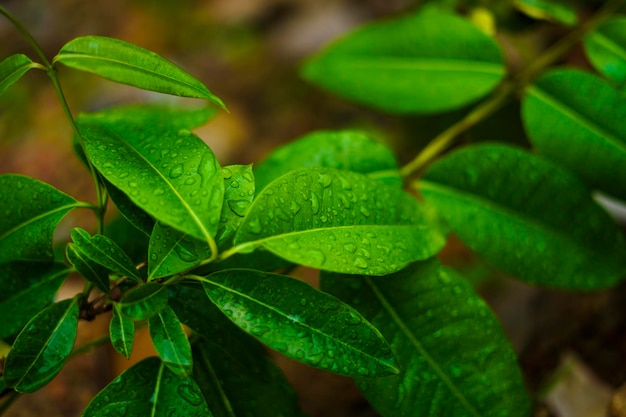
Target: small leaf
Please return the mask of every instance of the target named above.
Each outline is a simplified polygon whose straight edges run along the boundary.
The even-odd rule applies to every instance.
[[[181,377],[172,372],[157,357],[150,357],[140,362],[127,370],[105,387],[90,403],[82,415],[84,417],[130,416],[173,417],[213,417],[198,386],[191,378]]]
[[[617,84],[623,91],[626,86],[626,16],[615,16],[602,23],[586,36],[584,40],[584,45],[585,51],[590,61],[597,70],[605,76]]]
[[[98,264],[103,266],[110,270],[134,280],[138,282],[142,281],[135,266],[132,261],[119,247],[115,242],[106,236],[97,234],[99,235],[90,236],[85,230],[78,228],[74,228],[71,232],[72,239],[81,252],[87,257]]]
[[[203,286],[208,296],[235,324],[267,345],[292,358],[310,365],[344,375],[382,376],[397,373],[393,357],[387,343],[376,330],[353,309],[331,296],[323,293],[303,282],[290,277],[251,270],[233,269],[214,273],[203,279]]]
[[[576,12],[572,7],[572,0],[514,0],[513,5],[527,15],[533,18],[559,22],[568,25],[573,25],[577,23],[578,19]]]
[[[15,262],[0,265],[0,272],[0,312],[0,316],[11,320],[0,320],[0,339],[4,339],[18,331],[45,306],[51,302],[54,296],[71,271],[64,264],[50,263]]]
[[[211,252],[206,242],[199,240],[157,221],[154,227],[150,238],[148,272],[148,279],[151,280],[176,274],[191,269],[205,259],[210,257]]]
[[[217,235],[217,239],[218,247],[223,247],[232,240],[233,235],[237,231],[249,209],[255,194],[255,179],[250,165],[232,165],[222,168],[222,175],[225,183],[224,200]]]
[[[530,403],[513,350],[493,314],[464,279],[450,271],[440,269],[437,261],[431,260],[410,265],[404,270],[390,276],[382,277],[351,276],[322,273],[321,287],[354,306],[389,340],[399,362],[400,374],[381,378],[357,378],[356,382],[368,400],[381,415],[399,417],[427,416],[482,417],[526,417],[530,415]]]
[[[96,262],[91,260],[79,246],[73,243],[68,243],[66,247],[66,256],[68,260],[82,276],[101,290],[106,293],[110,293],[110,284],[108,270]]]
[[[498,84],[505,74],[502,54],[496,42],[470,22],[458,16],[433,9],[428,9],[406,17],[363,27],[334,43],[305,65],[303,72],[305,78],[342,97],[391,113],[430,113],[456,109],[477,100],[488,93]]]
[[[397,271],[412,261],[428,258],[433,255],[443,246],[444,238],[428,225],[425,214],[416,200],[396,187],[392,187],[361,174],[325,168],[305,168],[292,171],[269,184],[255,200],[235,238],[235,243],[241,252],[261,246],[294,263],[336,272],[381,275]]]
[[[626,274],[626,247],[621,232],[609,216],[592,199],[588,190],[568,172],[543,159],[509,146],[485,144],[466,148],[453,153],[432,164],[419,184],[420,192],[429,204],[434,206],[457,234],[469,247],[497,267],[528,282],[554,287],[574,289],[594,289],[612,286]]]
[[[147,90],[179,96],[206,99],[225,110],[225,105],[219,98],[210,92],[204,84],[174,64],[155,53],[125,41],[99,36],[85,36],[76,38],[62,47],[53,62],[59,62],[73,68],[93,73],[110,80]]]
[[[133,320],[123,315],[118,304],[114,302],[113,307],[113,312],[109,328],[110,337],[112,345],[116,351],[123,355],[127,360],[130,357],[134,340],[135,328]]]
[[[153,218],[140,208],[124,193],[107,181],[103,180],[105,186],[109,196],[122,216],[131,224],[147,236],[149,237],[154,226],[155,222]]]
[[[34,64],[30,58],[22,54],[15,54],[3,60],[0,64],[0,95],[4,93],[9,87],[15,83],[28,71],[34,67]]]
[[[49,185],[29,177],[12,174],[0,175],[0,199],[3,203],[2,214],[0,218],[0,263],[18,260],[44,261],[53,259],[52,244],[54,230],[63,217],[78,204],[74,199]]]
[[[152,316],[148,319],[148,323],[153,344],[162,361],[174,373],[181,376],[190,376],[193,364],[192,359],[191,347],[183,328],[179,320],[174,312],[171,308],[166,306],[158,313]]]
[[[51,305],[32,318],[17,337],[6,359],[4,370],[4,379],[7,385],[22,393],[29,393],[34,392],[48,383],[59,373],[70,354],[76,337],[79,311],[77,299],[69,299]]]
[[[168,300],[168,293],[165,287],[157,282],[150,283],[139,285],[128,291],[122,298],[119,303],[120,311],[127,317],[137,320],[147,319],[157,314],[167,306]]]
[[[273,180],[295,169],[306,167],[322,167],[346,170],[362,173],[387,182],[391,185],[401,185],[402,181],[399,174],[397,163],[393,154],[389,149],[366,134],[358,131],[344,130],[346,131],[320,131],[308,134],[286,145],[275,150],[255,168],[255,179],[259,192]]]

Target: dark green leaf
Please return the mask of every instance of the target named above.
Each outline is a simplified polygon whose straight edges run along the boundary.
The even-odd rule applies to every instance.
[[[586,36],[584,40],[585,51],[591,62],[596,69],[623,89],[626,85],[626,17],[622,16],[616,16],[601,24]]]
[[[354,306],[390,341],[401,370],[399,375],[380,378],[356,378],[357,383],[366,397],[381,415],[399,417],[427,416],[482,417],[526,417],[530,415],[530,403],[514,353],[499,324],[486,305],[476,294],[469,283],[454,273],[440,269],[437,261],[431,260],[414,264],[391,276],[375,277],[322,274],[321,287]]]
[[[478,145],[458,151],[434,163],[427,171],[419,185],[420,190],[426,201],[434,206],[457,234],[467,245],[497,267],[529,282],[550,286],[577,289],[591,289],[612,286],[626,274],[625,245],[620,231],[609,216],[592,200],[588,190],[566,171],[541,158],[512,147],[495,145]]]
[[[397,163],[394,156],[389,149],[363,132],[347,130],[343,131],[321,131],[308,134],[295,141],[273,151],[268,158],[255,167],[255,177],[257,190],[261,190],[273,180],[295,169],[306,167],[322,167],[348,170],[366,174],[394,185],[401,185],[402,181],[399,174]]]
[[[118,304],[114,302],[113,307],[113,312],[109,328],[110,337],[112,345],[116,351],[123,355],[127,359],[130,357],[134,340],[135,328],[133,320],[123,315]]]
[[[109,181],[104,180],[104,183],[109,196],[122,216],[131,224],[147,236],[151,236],[150,235],[155,223],[154,219],[143,210],[136,205],[126,194],[114,186]]]
[[[101,290],[106,293],[110,293],[110,284],[108,270],[96,262],[90,259],[80,247],[73,243],[68,243],[66,247],[66,256],[69,261],[82,276]]]
[[[105,224],[104,234],[111,239],[116,242],[119,247],[125,252],[132,261],[134,265],[139,265],[146,261],[146,255],[148,252],[149,237],[135,227],[123,216],[116,216]],[[145,269],[140,269],[139,272],[142,277]]]
[[[568,25],[574,25],[578,20],[576,12],[572,6],[572,0],[514,0],[514,5],[524,13],[533,18],[559,22]]]
[[[206,242],[199,240],[159,222],[157,222],[154,227],[150,238],[148,272],[148,279],[150,280],[176,274],[190,269],[195,266],[203,260],[209,258],[211,252]]]
[[[128,291],[122,298],[119,303],[120,311],[128,317],[136,320],[140,320],[149,318],[157,314],[167,306],[168,300],[168,293],[165,287],[158,283],[153,282],[138,286]]]
[[[225,185],[224,199],[217,236],[217,242],[219,247],[223,247],[230,243],[235,232],[237,231],[249,209],[255,194],[255,179],[250,165],[233,165],[222,168],[222,173]]]
[[[551,70],[526,91],[523,102],[523,119],[530,139],[538,151],[573,172],[592,188],[597,188],[622,199],[626,198],[626,132],[623,122],[626,118],[626,97],[615,90],[603,80],[591,74],[569,69]]]
[[[48,383],[58,374],[71,352],[76,337],[79,311],[77,299],[69,299],[51,305],[32,318],[17,337],[6,359],[4,370],[4,379],[8,387],[13,387],[16,391],[26,393],[34,392]]]
[[[356,31],[334,43],[319,55],[308,62],[303,71],[306,78],[339,95],[381,110],[396,113],[430,113],[454,109],[470,103],[489,93],[500,81],[505,73],[502,54],[496,42],[468,21],[452,14],[431,9],[391,21],[372,24]]]
[[[224,104],[221,99],[211,93],[204,84],[174,64],[155,53],[121,40],[98,36],[86,36],[76,38],[63,46],[54,60],[73,68],[93,73],[110,80],[148,90],[180,96],[206,99],[224,109]]]
[[[9,319],[0,321],[0,339],[6,338],[19,330],[46,305],[52,301],[54,295],[63,283],[71,270],[62,264],[21,262],[1,264],[0,269],[0,311],[0,316]]]
[[[44,261],[53,259],[52,242],[54,230],[63,217],[78,204],[74,199],[49,185],[28,177],[14,174],[0,175],[0,199],[3,203],[3,210],[0,219],[0,263],[18,260]]]
[[[305,168],[292,171],[269,184],[255,200],[235,238],[236,249],[242,252],[261,246],[292,262],[316,268],[345,273],[362,273],[372,275],[382,275],[397,271],[412,261],[424,259],[433,255],[443,246],[444,239],[437,231],[429,227],[424,213],[416,200],[396,187],[392,187],[359,173],[325,168]]]
[[[190,375],[193,366],[191,348],[188,340],[181,323],[172,309],[166,306],[158,314],[151,316],[148,320],[151,338],[154,346],[161,359],[169,369],[177,375],[186,376]]]
[[[305,283],[290,277],[251,270],[234,269],[214,273],[203,280],[204,289],[209,297],[235,324],[267,345],[296,360],[337,373],[347,375],[379,376],[397,373],[389,346],[377,330],[352,308],[333,297],[317,290]]]
[[[0,64],[0,95],[4,93],[7,89],[21,78],[26,72],[34,67],[32,60],[23,54],[15,54],[3,60]]]
[[[83,417],[102,417],[115,416],[138,417],[213,417],[200,390],[195,382],[190,378],[178,376],[171,371],[156,357],[150,357],[140,362],[127,370],[108,385],[94,398],[83,413]]]

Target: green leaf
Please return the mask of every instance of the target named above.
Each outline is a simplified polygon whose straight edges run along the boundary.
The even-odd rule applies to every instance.
[[[147,416],[156,417],[212,417],[202,393],[195,382],[190,378],[182,377],[172,372],[157,357],[150,357],[140,362],[127,370],[105,387],[90,403],[82,415],[84,417],[126,416],[131,417]]]
[[[361,273],[373,275],[382,275],[397,271],[412,261],[428,258],[436,253],[443,245],[444,239],[437,231],[428,226],[425,214],[416,200],[396,187],[392,187],[359,173],[325,168],[305,168],[292,171],[269,184],[255,200],[235,238],[236,249],[242,252],[261,246],[292,262],[316,268],[345,273]]]
[[[275,150],[255,168],[255,177],[257,190],[261,190],[273,180],[295,169],[306,167],[321,167],[341,169],[362,173],[387,182],[391,185],[401,185],[402,181],[399,174],[397,163],[393,154],[389,149],[363,132],[346,130],[342,131],[320,131],[308,134],[286,145]]]
[[[58,62],[73,68],[93,73],[110,80],[147,90],[179,96],[206,99],[224,109],[226,108],[222,100],[210,92],[204,84],[174,64],[155,53],[140,47],[124,41],[100,36],[86,36],[76,38],[63,46],[52,63]]]
[[[527,15],[533,18],[558,22],[567,25],[573,25],[577,23],[578,19],[575,9],[572,6],[572,0],[514,0],[513,5]]]
[[[177,375],[186,376],[190,376],[193,364],[192,359],[191,347],[181,323],[174,312],[170,307],[166,306],[157,314],[149,318],[148,322],[151,338],[154,346],[161,359],[169,369]]]
[[[621,87],[623,92],[626,85],[626,16],[616,16],[602,23],[586,36],[584,40],[584,45],[585,51],[590,61],[598,71]]]
[[[0,95],[4,93],[9,87],[15,83],[28,71],[34,67],[34,64],[30,58],[22,54],[12,55],[0,62]]]
[[[159,222],[157,222],[154,227],[150,238],[148,272],[148,279],[151,280],[176,274],[190,269],[201,262],[201,261],[210,257],[211,252],[206,242],[199,240]]]
[[[82,276],[102,291],[108,294],[110,293],[110,284],[108,270],[96,262],[90,259],[88,255],[84,252],[82,248],[73,243],[68,243],[66,247],[66,256],[68,260]]]
[[[64,264],[50,263],[14,262],[0,265],[0,272],[0,312],[0,316],[11,320],[0,320],[0,340],[10,336],[18,331],[45,306],[51,302],[54,296],[71,271]]]
[[[63,217],[79,204],[74,199],[49,185],[29,177],[13,174],[0,175],[0,199],[3,203],[2,216],[0,216],[0,263],[18,260],[45,261],[53,259],[52,242],[54,230]]]
[[[455,109],[475,101],[488,93],[498,84],[505,74],[502,54],[496,42],[468,21],[460,17],[433,9],[429,9],[399,19],[365,26],[334,43],[307,63],[302,71],[305,78],[342,97],[391,113],[431,113]]]
[[[130,357],[134,340],[135,328],[133,320],[125,316],[121,311],[121,309],[117,303],[113,303],[113,312],[109,328],[110,337],[112,345],[116,351],[123,355],[127,360]]]
[[[319,368],[345,375],[381,376],[397,373],[393,357],[388,345],[379,332],[351,307],[303,282],[287,276],[242,269],[234,269],[214,273],[203,279],[203,286],[208,296],[235,324],[267,345],[294,359]]]
[[[554,287],[574,289],[594,289],[612,286],[621,279],[626,271],[626,263],[623,255],[626,249],[621,232],[608,215],[592,199],[587,189],[566,171],[545,160],[513,147],[496,145],[479,145],[457,151],[432,164],[419,184],[420,191],[426,201],[434,206],[457,234],[469,247],[495,266],[528,282]]]
[[[250,165],[233,165],[222,168],[225,189],[224,194],[224,199],[217,236],[218,247],[222,247],[231,242],[232,238],[242,223],[244,218],[248,211],[255,194],[255,179]]]
[[[626,180],[626,130],[623,122],[626,118],[626,98],[603,80],[591,74],[569,69],[560,69],[546,73],[531,87],[527,90],[523,100],[522,116],[530,140],[540,153],[572,171],[591,187],[599,189],[622,199],[626,198],[626,188],[623,184]]]
[[[75,244],[81,251],[84,256],[96,263],[105,267],[110,270],[134,280],[138,282],[142,281],[135,266],[132,261],[119,247],[115,242],[106,236],[97,234],[92,237],[85,230],[78,228],[74,228],[71,232],[71,237]],[[107,283],[102,285],[108,286],[108,278]]]
[[[73,347],[77,332],[79,309],[77,299],[69,299],[51,305],[32,318],[17,337],[6,359],[4,370],[4,379],[7,385],[22,393],[30,393],[39,389],[51,381],[62,368]]]
[[[168,300],[168,293],[165,287],[158,283],[152,282],[145,284],[139,285],[128,291],[122,298],[119,303],[120,311],[127,317],[137,320],[147,319],[157,314],[167,306]]]
[[[530,415],[530,403],[513,350],[493,314],[464,279],[451,271],[440,269],[437,261],[431,260],[411,265],[404,270],[387,277],[350,276],[323,273],[321,279],[322,288],[354,306],[390,341],[401,370],[401,374],[380,378],[357,378],[356,382],[368,400],[381,415],[399,417],[427,416],[482,417],[526,417]]]
[[[128,222],[147,236],[150,236],[155,223],[154,219],[143,210],[140,208],[124,193],[107,181],[103,180],[108,194],[120,213]]]

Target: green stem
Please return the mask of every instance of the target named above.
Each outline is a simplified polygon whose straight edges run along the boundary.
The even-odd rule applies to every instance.
[[[8,398],[1,404],[0,405],[0,415],[3,415],[9,408],[19,397],[21,394],[16,391],[12,391],[14,392],[10,393]]]
[[[12,14],[7,11],[4,7],[0,6],[0,13],[7,18],[26,39],[31,45],[42,61],[45,65],[46,68],[50,68],[51,64],[46,57],[42,49],[34,38],[21,22],[16,19]]]

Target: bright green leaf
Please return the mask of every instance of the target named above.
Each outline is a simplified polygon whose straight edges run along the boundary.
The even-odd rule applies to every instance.
[[[150,280],[176,274],[190,269],[205,259],[209,258],[210,254],[210,249],[206,242],[199,240],[159,222],[157,222],[154,227],[150,238],[148,272],[148,277]]]
[[[431,113],[455,109],[470,103],[486,95],[498,84],[505,74],[502,54],[496,42],[470,22],[458,16],[430,9],[395,20],[368,25],[335,42],[307,63],[303,70],[304,77],[328,90],[348,99],[385,111],[395,113]]]
[[[575,9],[572,6],[573,0],[514,0],[514,6],[527,15],[534,18],[558,22],[568,25],[575,25],[578,19]]]
[[[0,216],[0,263],[18,260],[44,261],[53,259],[52,244],[54,230],[63,217],[78,204],[74,199],[49,185],[29,177],[13,174],[0,175],[0,201],[2,201],[2,216]]]
[[[390,341],[401,370],[401,374],[380,378],[356,378],[357,384],[368,400],[381,415],[399,417],[428,416],[480,417],[526,417],[530,415],[530,403],[514,353],[499,324],[489,309],[464,279],[450,271],[440,269],[437,261],[431,260],[414,264],[391,276],[375,277],[323,274],[321,280],[322,287],[358,309]]]
[[[140,320],[149,318],[157,314],[167,306],[168,300],[168,293],[165,287],[158,283],[153,282],[138,286],[128,291],[122,298],[119,303],[120,311],[128,317],[136,320]]]
[[[235,232],[237,231],[249,209],[255,194],[255,181],[251,166],[247,165],[233,165],[222,168],[225,189],[224,194],[224,199],[217,236],[217,242],[219,247],[223,247],[230,242]]]
[[[191,347],[183,328],[179,320],[174,312],[171,308],[166,306],[157,313],[149,318],[148,322],[151,338],[154,346],[161,359],[169,369],[177,375],[186,376],[190,376],[193,364],[192,359]]]
[[[203,279],[203,286],[208,296],[233,322],[265,344],[294,359],[310,365],[344,375],[381,376],[397,373],[393,356],[388,345],[377,330],[352,308],[329,295],[321,292],[303,282],[287,276],[242,269],[235,269],[217,272]]]
[[[7,385],[22,393],[30,393],[39,389],[51,381],[62,368],[72,349],[76,337],[79,314],[78,299],[69,299],[51,305],[32,318],[17,337],[6,359],[4,370],[4,379]]]
[[[148,416],[155,417],[213,417],[200,390],[197,385],[191,378],[181,377],[172,372],[157,357],[150,357],[140,362],[127,370],[105,387],[91,402],[81,416],[86,417],[100,417],[117,416],[140,417]]]
[[[106,293],[110,293],[110,284],[108,270],[95,261],[91,260],[81,247],[73,243],[68,243],[66,247],[66,256],[68,260],[82,276],[101,290]]]
[[[30,58],[22,54],[15,54],[3,60],[0,64],[0,95],[4,93],[7,89],[21,78],[26,72],[34,67],[34,64]]]
[[[396,187],[392,187],[362,174],[326,168],[305,168],[292,171],[269,184],[255,200],[235,238],[236,248],[242,252],[261,245],[276,254],[292,262],[335,272],[382,275],[397,271],[412,261],[424,259],[433,255],[443,246],[444,240],[439,232],[429,227],[424,213],[416,200]]]
[[[469,247],[497,267],[529,282],[548,286],[575,289],[592,289],[612,286],[626,274],[626,249],[621,232],[608,215],[592,199],[588,190],[568,172],[539,157],[509,146],[486,144],[467,148],[453,153],[432,164],[419,184],[420,191],[428,203],[434,206],[457,234]]]
[[[598,71],[621,87],[622,91],[626,85],[626,16],[616,16],[604,22],[587,35],[584,40],[584,46],[586,54],[593,65]]]
[[[110,340],[115,350],[121,354],[127,359],[130,357],[134,340],[135,328],[133,320],[125,316],[122,312],[118,304],[114,302],[113,307],[113,312],[109,327]]]
[[[220,107],[225,109],[224,103],[216,96],[210,92],[204,84],[174,64],[155,53],[121,40],[98,36],[85,36],[76,38],[63,46],[54,60],[70,67],[96,74],[104,78],[143,89],[180,96],[206,99]]]

